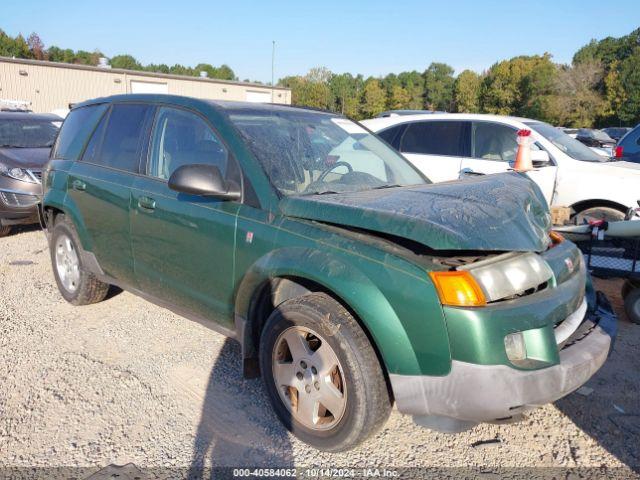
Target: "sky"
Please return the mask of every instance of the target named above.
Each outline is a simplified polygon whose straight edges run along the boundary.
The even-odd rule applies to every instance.
[[[466,68],[481,72],[497,61],[519,55],[551,53],[556,62],[569,63],[576,50],[593,38],[626,35],[640,26],[640,10],[636,0],[531,1],[461,0],[368,0],[262,1],[230,0],[224,2],[209,0],[101,0],[1,0],[0,28],[11,35],[37,32],[46,46],[88,50],[98,49],[108,56],[129,53],[143,63],[179,64],[194,66],[198,63],[228,64],[240,78],[270,82],[272,45],[275,40],[275,78],[305,73],[312,67],[324,66],[337,73],[360,73],[367,77],[415,69],[421,72],[433,61],[446,62],[458,73]]]

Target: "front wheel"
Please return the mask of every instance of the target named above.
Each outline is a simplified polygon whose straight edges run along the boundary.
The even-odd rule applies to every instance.
[[[83,266],[80,253],[80,243],[74,225],[61,213],[56,217],[50,241],[50,248],[52,264],[55,279],[61,294],[68,302],[74,305],[85,305],[102,301],[108,293],[109,285],[98,280],[93,273],[86,270]]]
[[[267,392],[277,415],[286,427],[300,439],[318,449],[333,452],[351,449],[369,437],[385,423],[391,411],[391,399],[380,363],[367,337],[353,316],[339,303],[326,294],[314,293],[285,301],[274,310],[263,329],[260,345],[260,365]]]

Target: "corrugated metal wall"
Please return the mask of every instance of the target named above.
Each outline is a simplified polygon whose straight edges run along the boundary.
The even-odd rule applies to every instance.
[[[247,92],[268,92],[271,96],[272,88],[251,84],[218,82],[210,79],[177,78],[169,75],[138,74],[134,72],[87,67],[67,66],[50,62],[24,61],[0,58],[0,99],[9,100],[17,100],[31,102],[30,108],[35,112],[41,113],[67,108],[69,104],[83,101],[88,99],[116,94],[131,93],[131,81],[160,83],[166,85],[168,93],[202,98],[243,101],[247,101]],[[287,89],[275,88],[273,92],[273,103],[291,104],[291,92]]]

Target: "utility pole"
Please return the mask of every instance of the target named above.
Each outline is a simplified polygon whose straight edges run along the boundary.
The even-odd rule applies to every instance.
[[[275,40],[273,40],[272,43],[272,59],[271,80],[271,87],[272,85],[271,94],[271,103],[274,103],[274,77],[275,57]]]

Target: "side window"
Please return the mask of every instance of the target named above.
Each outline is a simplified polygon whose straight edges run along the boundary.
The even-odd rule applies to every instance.
[[[623,147],[625,155],[631,154],[635,154],[640,152],[640,128],[639,128],[627,135],[624,139],[624,141],[619,144]]]
[[[406,125],[399,125],[387,128],[377,133],[377,135],[387,142],[387,143],[398,150],[399,138]]]
[[[115,104],[112,108],[106,126],[99,155],[97,155],[95,163],[112,168],[133,172],[138,172],[140,155],[143,144],[148,116],[152,109],[151,105],[137,104]]]
[[[101,145],[104,134],[106,127],[107,121],[109,114],[105,113],[93,133],[82,156],[82,160],[91,163],[98,163],[98,152]]]
[[[67,160],[77,160],[85,145],[89,136],[107,108],[107,104],[99,104],[75,109],[70,112],[64,122],[53,149],[52,158]]]
[[[204,120],[196,114],[182,110],[167,107],[163,107],[158,110],[152,139],[150,163],[148,169],[148,175],[167,180],[178,167],[189,164],[208,164],[217,166],[223,176],[227,175],[229,154],[226,148]]]
[[[469,147],[468,134],[468,126],[467,122],[454,121],[427,121],[413,123],[408,126],[401,140],[401,152],[406,153],[424,154],[450,156],[468,156]]]
[[[472,149],[472,158],[498,161],[511,162],[515,161],[515,157],[518,149],[517,138],[517,130],[509,126],[486,122],[473,122]]]

